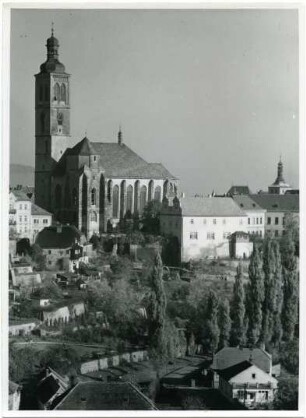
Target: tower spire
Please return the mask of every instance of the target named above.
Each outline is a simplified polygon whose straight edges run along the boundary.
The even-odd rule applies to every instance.
[[[122,134],[121,125],[119,125],[118,138],[118,144],[121,145],[122,145]]]
[[[51,27],[51,37],[54,37],[54,23],[52,20]]]

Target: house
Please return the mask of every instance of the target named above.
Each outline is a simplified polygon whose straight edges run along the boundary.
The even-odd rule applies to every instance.
[[[95,410],[99,411],[108,410],[155,410],[157,409],[152,401],[143,394],[136,386],[129,382],[110,382],[106,383],[98,381],[86,381],[77,383],[72,389],[68,390],[66,395],[62,397],[58,403],[54,401],[54,405],[53,409],[57,411],[72,410]]]
[[[229,257],[229,238],[234,232],[238,231],[247,232],[247,216],[243,210],[229,197],[203,197],[183,198],[179,199],[174,197],[170,206],[168,198],[163,199],[163,205],[160,215],[160,225],[161,233],[167,236],[171,236],[177,239],[180,253],[181,261],[186,261],[208,257]]]
[[[247,221],[247,232],[251,235],[257,235],[263,238],[265,230],[265,220],[266,210],[264,209],[249,196],[251,195],[233,195],[232,197],[236,204],[244,211],[248,218]]]
[[[48,326],[52,327],[65,324],[68,324],[71,320],[79,318],[83,316],[85,312],[85,306],[83,301],[77,300],[64,300],[60,301],[46,304],[48,305],[41,306],[38,308],[39,314],[40,319]]]
[[[14,318],[14,317],[9,319],[9,335],[10,337],[17,336],[22,336],[29,335],[33,332],[32,331],[36,329],[41,322],[38,319],[34,318]]]
[[[269,236],[280,237],[283,233],[285,226],[287,217],[291,215],[299,222],[299,194],[275,194],[261,193],[259,194],[255,194],[250,196],[256,203],[266,211],[265,218],[265,233]]]
[[[220,380],[219,385],[219,390],[228,400],[233,401],[235,400],[241,403],[250,409],[265,404],[272,402],[276,393],[278,384],[277,379],[271,376],[271,374],[266,373],[252,362],[246,360],[239,363],[219,371]]]
[[[227,195],[227,196],[231,196],[229,197],[240,195],[249,195],[252,193],[247,185],[234,185],[228,190]]]
[[[21,394],[21,386],[17,384],[12,381],[9,381],[9,402],[8,409],[11,410],[19,410]]]
[[[92,244],[85,244],[84,237],[76,227],[71,225],[62,225],[58,224],[58,225],[48,227],[39,232],[35,241],[42,249],[43,253],[46,257],[46,261],[47,269],[53,269],[64,270],[73,272],[78,267],[80,262],[88,263],[88,255],[92,253]]]
[[[39,284],[41,284],[41,277],[40,273],[36,272],[33,272],[32,266],[26,263],[21,263],[17,264],[12,264],[10,268],[9,269],[9,280],[12,284],[14,287],[25,286],[31,286],[33,287]]]
[[[19,238],[28,238],[32,244],[33,243],[38,232],[47,226],[51,225],[52,221],[52,214],[37,205],[35,205],[24,191],[19,189],[14,189],[10,191],[9,198],[9,224],[10,236],[16,236]]]
[[[229,238],[230,248],[230,257],[233,258],[248,258],[251,256],[253,249],[253,244],[250,240],[250,237],[248,233],[240,231],[237,231],[232,234]]]
[[[213,360],[211,367],[215,372],[214,377],[214,387],[218,389],[219,383],[219,377],[218,373],[223,370],[236,365],[244,361],[249,361],[258,367],[266,373],[272,376],[272,356],[268,352],[261,348],[232,347],[225,347],[220,350],[214,355]]]
[[[49,410],[52,403],[56,398],[64,393],[70,386],[68,378],[63,377],[50,367],[47,367],[45,371],[45,375],[40,381],[37,387],[37,397],[38,401],[39,409],[44,410]]]

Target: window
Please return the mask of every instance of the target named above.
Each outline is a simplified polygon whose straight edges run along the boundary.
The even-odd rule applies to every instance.
[[[27,216],[24,216],[24,221],[27,222]]]
[[[48,219],[43,219],[43,224],[48,224]]]
[[[65,84],[62,84],[61,87],[61,101],[66,102],[66,88]]]
[[[22,209],[22,204],[19,204],[19,209]]]
[[[27,204],[25,204],[24,207],[25,210],[27,210]]]
[[[96,204],[96,190],[94,187],[91,192],[91,204],[94,205]]]
[[[277,217],[275,217],[275,225],[278,225],[279,223],[279,218]]]
[[[226,223],[226,219],[223,219],[223,225],[227,224]]]
[[[256,378],[256,374],[254,372],[252,375],[253,380],[254,379]]]
[[[275,237],[278,237],[279,235],[279,231],[277,229],[275,232]]]
[[[20,224],[22,221],[22,217],[20,215],[19,220]]]
[[[96,161],[96,156],[95,157],[94,155],[93,160]]]
[[[190,222],[192,224],[194,224],[194,219],[191,219]]]
[[[262,231],[261,230],[259,231],[261,238],[262,236]]]
[[[216,219],[213,219],[213,224],[216,225],[217,221]]]
[[[260,217],[260,224],[264,223],[263,222],[263,218],[261,217]]]
[[[198,233],[196,232],[190,232],[190,239],[196,239],[197,241],[198,237]]]
[[[251,219],[249,218],[248,218],[248,225],[252,224],[251,223]]]
[[[268,217],[267,220],[267,224],[270,225],[271,223],[271,217]]]
[[[244,391],[242,390],[238,390],[238,398],[240,399],[244,399]]]
[[[256,224],[259,224],[259,218],[256,218]]]
[[[39,220],[38,219],[34,219],[34,224],[38,224],[39,222]]]
[[[205,217],[203,220],[203,224],[206,225],[207,223],[207,221]]]
[[[215,238],[215,233],[211,232],[208,232],[207,235],[207,239],[214,240]]]
[[[49,249],[48,254],[51,254],[51,250],[50,251]]]
[[[96,212],[92,212],[91,215],[91,221],[96,222],[97,222],[97,213]]]

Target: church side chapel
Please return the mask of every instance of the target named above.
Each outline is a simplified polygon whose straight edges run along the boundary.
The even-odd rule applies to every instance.
[[[47,41],[47,61],[40,66],[40,72],[35,75],[35,134],[36,139],[35,156],[35,203],[54,214],[54,218],[60,222],[73,224],[89,238],[96,233],[106,232],[108,225],[115,226],[126,215],[141,215],[147,203],[153,200],[161,201],[165,197],[175,196],[177,192],[178,179],[171,174],[162,164],[146,162],[124,143],[121,128],[118,133],[117,142],[94,142],[85,137],[73,147],[69,147],[71,141],[70,130],[70,89],[69,84],[70,74],[66,73],[65,67],[59,60],[59,41],[54,37],[53,28],[51,36]]]

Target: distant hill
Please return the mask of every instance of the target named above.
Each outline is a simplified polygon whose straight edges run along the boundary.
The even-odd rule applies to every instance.
[[[10,187],[14,187],[18,185],[27,186],[34,186],[34,167],[24,165],[20,164],[10,164],[10,178],[9,183]]]

